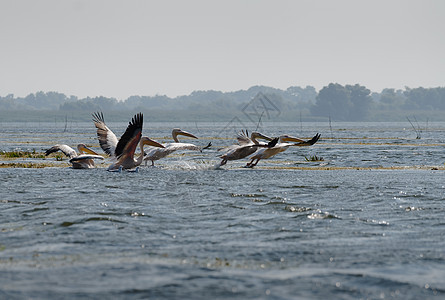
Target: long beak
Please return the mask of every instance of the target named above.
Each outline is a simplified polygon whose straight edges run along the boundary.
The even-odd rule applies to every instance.
[[[93,150],[85,146],[81,146],[81,149],[86,153],[94,155],[100,155],[97,153]]]
[[[289,136],[283,136],[281,139],[282,142],[292,142],[301,143],[306,141],[299,139],[295,137]]]
[[[273,139],[273,138],[266,136],[258,132],[252,132],[251,135],[252,138],[261,139],[269,141],[272,141]]]
[[[141,137],[141,141],[143,145],[154,146],[152,147],[166,148],[163,145],[147,137],[143,137],[142,139]]]
[[[188,132],[181,130],[177,132],[177,135],[181,135],[197,139],[199,138],[194,135]]]

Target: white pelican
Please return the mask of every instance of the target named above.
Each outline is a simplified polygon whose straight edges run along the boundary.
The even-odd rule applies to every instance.
[[[257,165],[258,161],[262,159],[266,159],[286,150],[291,146],[310,146],[316,143],[320,137],[320,134],[317,133],[313,138],[307,141],[302,140],[288,135],[283,135],[279,137],[279,142],[273,147],[259,149],[255,152],[254,156],[251,157],[251,161],[244,166],[251,168]],[[295,143],[287,143],[289,142],[297,142]],[[265,139],[270,139],[269,137]],[[255,159],[257,161],[254,163]]]
[[[265,136],[260,133],[256,132],[252,132],[249,139],[247,131],[238,135],[237,138],[239,145],[232,145],[222,149],[225,153],[219,157],[223,159],[222,160],[219,166],[225,165],[228,160],[236,160],[244,158],[254,153],[261,147],[268,148],[273,147],[278,143],[278,138],[274,139]],[[270,140],[269,144],[257,142],[257,138],[265,139]]]
[[[111,156],[113,160],[113,164],[108,167],[108,171],[115,171],[123,169],[131,170],[137,167],[142,163],[144,154],[143,147],[146,145],[163,148],[164,146],[154,141],[147,137],[142,137],[143,118],[143,114],[139,113],[134,116],[128,126],[125,132],[118,141],[116,136],[106,125],[102,113],[95,113],[93,116],[93,120],[97,129],[97,133],[99,141],[101,147],[107,154]],[[135,151],[139,143],[141,153],[137,159],[134,158]]]
[[[171,143],[163,144],[164,148],[151,148],[147,150],[144,157],[145,165],[147,165],[148,161],[152,161],[152,166],[154,166],[154,161],[161,159],[176,151],[185,150],[201,151],[210,147],[212,143],[209,143],[206,147],[202,148],[196,145],[189,143],[181,143],[178,139],[178,135],[181,135],[197,139],[199,138],[188,132],[182,130],[178,128],[172,129],[172,137],[175,142]]]
[[[45,154],[46,156],[50,154],[55,152],[60,151],[70,158],[70,162],[73,169],[83,169],[94,168],[95,164],[94,163],[94,159],[105,159],[96,153],[96,152],[89,148],[84,144],[78,144],[77,148],[79,152],[79,154],[73,149],[69,146],[64,144],[57,144],[46,150]],[[88,154],[84,154],[85,151]]]

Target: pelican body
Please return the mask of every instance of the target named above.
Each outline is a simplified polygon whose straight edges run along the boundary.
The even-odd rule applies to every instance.
[[[273,147],[258,149],[251,158],[251,161],[244,166],[251,168],[257,165],[258,162],[262,159],[267,159],[274,156],[279,153],[285,151],[292,146],[310,146],[316,143],[320,137],[320,134],[317,133],[313,138],[307,141],[302,140],[288,135],[283,135],[279,137],[279,142]],[[266,137],[267,140],[272,138]],[[295,143],[288,143],[293,142]]]
[[[86,169],[95,167],[94,159],[105,159],[96,153],[96,152],[89,148],[84,144],[78,144],[77,148],[79,152],[79,154],[72,148],[70,146],[63,144],[57,144],[46,150],[45,154],[46,156],[50,154],[55,152],[60,151],[70,158],[70,162],[73,169]]]
[[[152,161],[152,166],[154,166],[154,161],[161,159],[176,151],[184,150],[201,151],[211,146],[211,143],[202,149],[198,146],[194,144],[190,143],[183,143],[178,140],[178,135],[182,135],[196,139],[199,139],[196,136],[186,131],[184,131],[178,128],[172,129],[172,137],[175,142],[171,143],[163,144],[163,148],[158,147],[154,148],[151,148],[147,150],[144,157],[145,165],[147,165],[148,161]]]
[[[97,129],[97,133],[100,145],[104,152],[111,156],[113,163],[108,167],[108,171],[132,170],[138,167],[142,163],[144,155],[144,146],[147,145],[163,148],[164,146],[142,135],[143,119],[143,114],[141,113],[136,114],[129,123],[126,130],[119,140],[117,138],[115,134],[106,126],[103,115],[104,114],[98,112],[93,115],[93,121]],[[141,153],[139,157],[135,158],[135,151],[139,144],[139,146]]]

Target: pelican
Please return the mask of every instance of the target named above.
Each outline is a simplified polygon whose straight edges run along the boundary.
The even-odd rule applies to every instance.
[[[202,148],[198,146],[191,143],[181,143],[178,139],[178,135],[181,135],[197,139],[199,138],[188,132],[182,130],[178,128],[172,129],[172,137],[175,142],[171,143],[163,144],[164,148],[152,148],[146,151],[144,158],[145,164],[146,166],[149,160],[152,162],[152,166],[154,166],[154,161],[161,159],[176,151],[182,150],[186,150],[201,151],[210,147],[212,143],[209,143],[206,147]]]
[[[72,148],[70,146],[63,144],[57,144],[46,150],[45,154],[46,156],[50,154],[55,152],[60,151],[70,158],[70,162],[73,169],[83,169],[94,168],[95,164],[94,163],[94,159],[105,159],[94,151],[89,148],[84,144],[78,144],[77,148],[79,152],[79,154]],[[88,154],[84,154],[85,151]]]
[[[222,158],[220,165],[221,166],[226,164],[228,160],[236,160],[244,158],[254,153],[261,147],[268,148],[273,147],[278,143],[278,138],[274,139],[265,136],[260,133],[256,132],[252,132],[250,138],[248,137],[248,133],[246,129],[245,133],[243,130],[242,134],[238,134],[237,138],[239,145],[232,145],[223,149],[225,153],[219,157]],[[257,140],[258,138],[265,139],[269,140],[269,143],[262,143]]]
[[[279,142],[273,147],[258,149],[255,153],[251,158],[251,162],[247,163],[245,167],[251,168],[257,165],[258,162],[262,159],[267,159],[277,154],[286,150],[291,146],[310,146],[316,143],[320,137],[320,134],[317,133],[313,138],[307,141],[302,140],[288,135],[283,135],[279,137]],[[272,138],[266,137],[267,141]],[[289,142],[296,142],[294,143],[287,143]],[[255,159],[257,161],[254,163]]]
[[[113,163],[108,167],[108,171],[119,171],[123,169],[130,170],[138,167],[142,163],[144,154],[143,147],[146,145],[163,148],[164,146],[154,141],[147,137],[142,137],[143,118],[143,114],[141,113],[136,114],[129,123],[125,132],[118,141],[117,136],[106,126],[103,115],[104,114],[98,112],[93,115],[93,121],[97,129],[97,133],[100,145],[104,152],[111,156]],[[141,153],[137,159],[134,158],[136,148],[139,145]]]

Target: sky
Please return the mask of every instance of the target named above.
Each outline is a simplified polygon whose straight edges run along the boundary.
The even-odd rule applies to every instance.
[[[331,83],[363,85],[376,93],[385,88],[426,87],[445,86],[445,1],[441,0],[317,0],[226,0],[222,1],[194,0],[2,0],[0,4],[0,96],[11,94],[18,98],[40,91],[54,91],[79,97],[92,97],[101,96],[125,99],[133,95],[149,96],[162,95],[174,97],[202,90],[236,91],[259,85],[285,89],[291,86],[313,86],[318,90]]]

